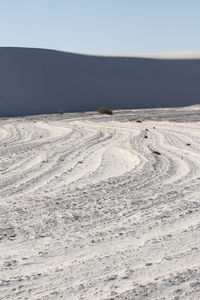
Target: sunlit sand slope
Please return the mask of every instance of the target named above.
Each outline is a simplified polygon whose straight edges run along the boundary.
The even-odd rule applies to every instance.
[[[123,111],[118,111],[112,116],[100,116],[94,113],[55,115],[46,115],[0,120],[0,292],[0,299],[131,299],[199,299],[200,295],[200,201],[199,197],[200,185],[200,108],[196,106],[188,109]]]

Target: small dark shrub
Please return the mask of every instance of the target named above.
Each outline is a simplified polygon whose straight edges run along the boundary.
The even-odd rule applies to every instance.
[[[192,144],[188,143],[185,145],[189,146]]]
[[[106,114],[111,115],[113,114],[112,110],[109,109],[105,107],[101,107],[98,109],[98,113],[102,114]]]
[[[63,116],[64,112],[63,110],[59,110],[58,112],[61,116],[62,114]]]
[[[161,153],[157,151],[152,151],[154,154],[161,155]]]
[[[135,121],[138,123],[142,123],[142,121],[138,120]]]

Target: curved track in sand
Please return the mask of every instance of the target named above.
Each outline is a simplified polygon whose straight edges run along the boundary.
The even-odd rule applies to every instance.
[[[10,119],[0,119],[0,290],[0,299],[163,299],[200,299],[200,219],[199,215],[200,169],[200,123],[198,119],[193,123],[187,121],[187,111],[176,109],[178,122],[169,122],[172,111],[164,110],[165,120],[155,121],[154,115],[163,113],[155,109],[149,112],[148,120],[138,124],[135,119],[144,117],[144,112],[121,111],[110,117],[98,116],[94,113],[58,116],[54,115],[38,116]],[[197,109],[188,109],[191,118],[197,116]]]

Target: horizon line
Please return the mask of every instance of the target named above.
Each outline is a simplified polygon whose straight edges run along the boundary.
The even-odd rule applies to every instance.
[[[62,50],[50,48],[37,47],[27,46],[0,46],[0,48],[8,48],[29,49],[33,49],[44,50],[55,51],[74,54],[81,55],[91,56],[106,57],[122,57],[135,58],[133,57],[140,58],[152,58],[157,59],[155,58],[162,59],[200,59],[200,50],[182,51],[159,52],[149,53],[135,53],[131,54],[129,53],[125,54],[119,53],[101,53],[95,52],[97,53],[91,52],[81,52]]]

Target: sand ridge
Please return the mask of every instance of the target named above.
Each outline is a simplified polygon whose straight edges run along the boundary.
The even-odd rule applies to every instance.
[[[200,299],[200,251],[199,190],[200,182],[200,110],[198,106],[188,108],[115,111],[114,116],[103,116],[96,113],[76,113],[60,115],[47,115],[0,119],[0,212],[0,299],[134,299]],[[160,155],[152,152],[157,151]]]
[[[61,109],[67,112],[97,110],[100,106],[105,106],[112,109],[127,109],[157,107],[167,107],[199,104],[200,87],[199,83],[200,79],[200,63],[199,54],[195,52],[190,54],[181,53],[169,54],[165,56],[160,55],[141,57],[131,57],[87,55],[44,49],[5,47],[0,47],[0,116],[18,116],[43,113],[56,113]]]

